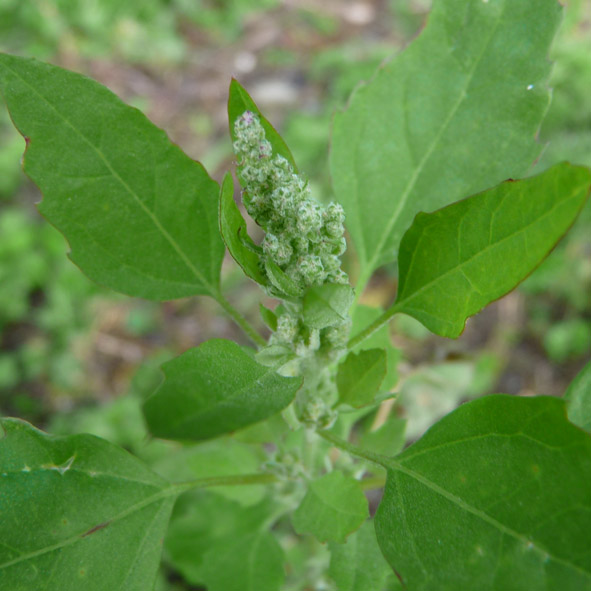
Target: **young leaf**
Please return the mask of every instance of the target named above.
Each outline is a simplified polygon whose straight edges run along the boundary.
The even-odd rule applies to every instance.
[[[233,199],[234,185],[231,174],[227,173],[224,178],[221,189],[219,219],[221,235],[231,255],[240,266],[246,275],[261,285],[265,285],[269,282],[260,269],[260,258],[256,251],[257,247],[248,234],[246,223]]]
[[[379,454],[387,456],[394,456],[404,448],[407,420],[394,416],[390,416],[384,424],[374,431],[369,431],[361,435],[359,443],[361,447],[375,454]]]
[[[508,177],[518,178],[524,175],[540,152],[535,136],[549,103],[547,83],[550,67],[546,55],[560,20],[561,8],[557,0],[492,0],[468,2],[461,0],[440,0],[435,2],[426,27],[418,38],[377,72],[374,78],[355,92],[346,111],[335,115],[332,137],[331,169],[336,197],[345,209],[347,225],[359,255],[361,265],[360,290],[377,267],[395,259],[400,238],[418,211],[431,211],[497,184]]]
[[[305,324],[310,327],[320,329],[343,323],[348,317],[348,312],[354,296],[353,290],[349,285],[339,284],[325,284],[312,287],[305,293],[303,303],[303,314]]]
[[[329,574],[337,585],[338,591],[392,591],[402,588],[398,582],[393,582],[394,576],[388,564],[382,555],[377,541],[373,523],[369,520],[363,524],[359,530],[351,535],[344,544],[330,543],[331,556]]]
[[[259,118],[264,129],[266,138],[271,144],[273,152],[286,158],[293,168],[295,173],[299,172],[296,165],[290,150],[285,142],[267,119],[263,116],[253,100],[237,80],[232,79],[229,90],[228,110],[230,133],[232,140],[235,140],[234,124],[237,118],[241,116],[247,110],[256,114]]]
[[[224,248],[218,229],[218,187],[201,165],[188,157],[139,111],[126,105],[106,88],[81,75],[33,60],[0,54],[0,87],[14,124],[28,141],[23,167],[45,196],[39,207],[41,213],[65,235],[71,247],[71,259],[93,280],[128,295],[164,300],[199,294],[218,296],[220,271]]]
[[[236,343],[216,338],[201,344],[162,366],[165,377],[163,384],[144,404],[144,413],[150,430],[154,436],[171,439],[200,441],[228,433],[265,419],[278,412],[290,404],[302,382],[301,378],[289,378],[278,375],[273,369],[260,365]]]
[[[0,522],[0,588],[15,591],[42,589],[49,591],[65,591],[121,589],[128,591],[143,591],[153,588],[161,552],[161,541],[165,533],[175,494],[166,481],[155,474],[127,452],[95,436],[81,435],[64,437],[50,436],[17,419],[2,419],[4,436],[0,441],[0,482],[2,508]]]
[[[348,404],[356,408],[362,407],[372,403],[385,377],[387,369],[386,351],[382,349],[368,349],[357,353],[351,352],[338,368],[336,379],[340,403]]]
[[[563,400],[549,397],[527,398],[493,395],[465,404],[433,426],[420,440],[394,459],[383,462],[388,470],[386,490],[375,519],[377,538],[384,555],[409,589],[448,591],[467,588],[485,591],[562,589],[572,591],[591,589],[591,506],[591,437],[566,420]]]
[[[413,316],[433,332],[442,336],[456,338],[463,331],[466,319],[511,290],[538,266],[574,221],[586,200],[591,182],[591,171],[562,162],[538,176],[519,181],[507,181],[496,187],[430,214],[419,213],[402,240],[399,255],[399,290],[396,302],[391,311],[402,312]]]
[[[310,483],[308,489],[300,505],[293,514],[292,523],[297,533],[302,534],[308,533],[313,535],[321,542],[332,541],[340,543],[344,543],[348,535],[360,527],[369,514],[367,501],[358,481],[338,471],[333,471]]]
[[[266,258],[265,263],[265,269],[269,279],[276,292],[277,296],[283,299],[292,298],[300,298],[304,290],[276,264],[269,258]]]
[[[399,350],[393,347],[390,337],[388,324],[384,324],[381,328],[377,330],[368,338],[351,350],[355,352],[375,348],[386,350],[387,362],[387,374],[381,385],[383,391],[390,391],[396,384],[398,380],[398,373],[397,368],[400,356]],[[352,337],[356,336],[382,314],[381,309],[371,307],[362,305],[358,305],[353,311],[351,333]]]
[[[277,329],[277,316],[275,312],[264,306],[260,303],[259,308],[261,317],[268,328],[275,332]]]
[[[591,433],[591,361],[582,369],[569,386],[564,396],[568,402],[567,407],[569,420],[581,428]]]

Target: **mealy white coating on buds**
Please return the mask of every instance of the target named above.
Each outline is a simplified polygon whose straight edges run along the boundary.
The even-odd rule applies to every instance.
[[[348,277],[341,268],[340,256],[345,252],[346,246],[344,235],[344,211],[338,203],[331,203],[325,208],[311,198],[308,185],[294,170],[291,164],[281,155],[274,155],[258,116],[250,111],[246,111],[235,120],[234,129],[235,134],[234,149],[238,159],[239,176],[244,189],[243,201],[248,214],[267,232],[262,244],[263,256],[269,258],[300,286],[305,288],[326,283],[348,283]]]

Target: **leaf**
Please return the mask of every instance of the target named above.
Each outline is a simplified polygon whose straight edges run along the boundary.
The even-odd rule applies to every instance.
[[[466,2],[462,0],[440,0],[435,2],[426,27],[418,38],[379,70],[371,81],[355,90],[347,109],[334,117],[330,165],[336,197],[345,209],[347,225],[360,259],[361,273],[358,285],[360,292],[376,267],[395,259],[400,239],[418,211],[431,211],[497,184],[508,177],[518,178],[524,175],[542,149],[534,138],[550,100],[547,82],[551,66],[546,57],[561,16],[561,8],[557,0],[493,0]]]
[[[361,435],[360,440],[360,446],[365,449],[375,454],[380,454],[392,456],[402,451],[406,438],[406,430],[407,420],[394,416],[390,416],[383,425],[373,431],[369,431]]]
[[[188,157],[139,111],[126,105],[106,88],[83,76],[33,60],[0,54],[0,86],[13,121],[28,143],[23,168],[45,195],[38,210],[65,235],[71,247],[70,258],[93,280],[125,294],[160,300],[203,294],[219,298],[219,277],[224,248],[218,229],[218,187],[201,165]]]
[[[371,404],[377,394],[386,374],[386,352],[382,349],[368,349],[358,353],[350,352],[345,361],[338,366],[336,381],[339,395],[339,402],[358,408]]]
[[[363,524],[359,530],[351,535],[345,544],[330,543],[331,556],[329,574],[337,585],[338,591],[391,591],[401,588],[397,580],[395,584],[392,580],[394,576],[388,564],[383,557],[380,550],[372,521],[368,520]]]
[[[278,375],[274,370],[259,364],[236,343],[220,339],[214,339],[201,344],[162,366],[165,377],[163,384],[144,404],[144,413],[151,433],[157,437],[172,439],[200,441],[228,433],[265,419],[278,412],[290,404],[302,382],[301,378],[289,378]]]
[[[311,328],[321,329],[341,324],[347,320],[349,309],[354,297],[353,289],[348,285],[340,284],[325,284],[312,287],[308,289],[304,296],[303,305],[303,311],[304,323]]]
[[[257,247],[247,233],[247,225],[234,200],[234,183],[230,173],[226,173],[221,187],[219,219],[221,235],[231,255],[240,266],[246,275],[261,285],[268,285],[268,280],[262,272],[259,264],[260,258],[256,251]]]
[[[508,181],[494,188],[430,214],[418,214],[402,241],[399,256],[399,292],[392,312],[403,312],[417,319],[433,332],[442,336],[456,338],[463,331],[466,319],[511,290],[538,266],[574,221],[586,201],[591,181],[591,172],[585,168],[562,163],[537,176],[519,181]]]
[[[292,166],[296,174],[298,170],[290,150],[285,142],[274,128],[262,114],[253,100],[237,80],[232,79],[229,90],[228,110],[230,133],[232,140],[235,141],[234,122],[247,110],[256,114],[259,118],[262,126],[265,132],[266,139],[271,143],[273,154],[280,155],[287,159]]]
[[[212,546],[209,552],[205,555],[203,572],[204,580],[208,591],[281,591],[284,579],[283,562],[284,558],[283,551],[271,533],[264,531],[260,531],[247,534],[239,535],[234,534]]]
[[[563,398],[568,401],[567,407],[569,420],[581,428],[591,433],[591,362],[585,365],[569,386]]]
[[[344,543],[347,536],[360,527],[363,522],[368,516],[368,504],[358,481],[338,471],[333,471],[309,483],[308,489],[300,505],[292,515],[292,523],[297,533],[302,534],[308,533],[313,535],[321,542],[331,541]]]
[[[494,394],[465,404],[434,425],[420,440],[394,459],[384,461],[388,473],[386,489],[375,519],[377,538],[384,555],[408,588],[418,591],[455,591],[468,588],[483,591],[545,591],[552,589],[579,591],[591,589],[591,460],[591,437],[567,421],[563,401],[550,397],[524,398]]]
[[[275,332],[277,329],[277,317],[276,313],[268,308],[266,308],[263,304],[259,304],[259,309],[261,317],[266,325],[271,331]]]
[[[381,328],[377,330],[368,338],[351,350],[357,352],[364,350],[375,348],[380,348],[386,350],[387,360],[387,373],[382,385],[382,389],[389,392],[396,384],[398,380],[398,373],[397,368],[400,356],[399,350],[393,347],[390,337],[388,324],[384,324]],[[382,313],[381,309],[362,305],[358,305],[353,309],[351,335],[354,337],[380,316]]]
[[[268,258],[265,259],[265,269],[268,277],[274,289],[270,290],[272,294],[282,299],[296,298],[297,299],[301,298],[303,292],[303,288],[283,271],[278,265]]]
[[[235,502],[205,491],[197,491],[189,495],[182,495],[175,506],[165,541],[165,554],[176,570],[180,571],[186,580],[196,585],[203,584],[205,579],[203,573],[205,564],[204,558],[213,545],[230,537],[243,536],[262,526],[272,507],[267,501],[252,507],[245,508]],[[233,487],[238,490],[246,487]]]
[[[3,419],[4,438],[0,439],[0,539],[0,588],[12,591],[26,591],[41,589],[48,591],[110,590],[143,591],[153,588],[161,552],[161,541],[166,529],[175,494],[169,483],[155,474],[127,452],[95,436],[79,435],[64,437],[50,436],[19,420]]]

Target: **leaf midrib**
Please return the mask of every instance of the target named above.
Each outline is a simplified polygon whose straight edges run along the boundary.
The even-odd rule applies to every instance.
[[[419,177],[422,172],[440,140],[450,124],[464,100],[468,96],[467,90],[471,83],[481,61],[488,48],[492,39],[496,33],[504,13],[498,16],[496,24],[492,29],[482,51],[477,58],[466,79],[465,86],[459,94],[459,98],[453,106],[444,120],[438,132],[427,149],[418,165],[413,172],[402,194],[397,206],[389,220],[387,225],[381,236],[372,256],[366,264],[367,273],[372,273],[376,264],[382,254],[382,250],[393,228],[398,220]],[[363,238],[363,252],[368,252]],[[356,198],[356,204],[360,202],[359,198]]]
[[[553,554],[545,548],[539,546],[538,540],[532,540],[515,530],[507,526],[485,512],[471,505],[467,502],[433,482],[421,474],[393,459],[389,459],[381,464],[389,470],[404,474],[418,482],[462,509],[488,523],[504,534],[508,535],[521,542],[528,544],[537,551],[549,557],[555,562],[572,569],[586,576],[591,580],[591,573],[574,564],[566,559],[558,557]]]
[[[158,219],[153,213],[143,202],[137,194],[112,166],[110,162],[98,147],[96,146],[83,134],[42,94],[15,70],[6,64],[0,62],[0,66],[4,67],[15,75],[28,88],[50,107],[87,145],[91,147],[113,176],[133,198],[176,252],[187,267],[194,275],[206,288],[209,293],[214,299],[218,299],[219,294],[218,289],[207,280],[193,264],[190,259],[184,252],[180,246],[163,226]]]

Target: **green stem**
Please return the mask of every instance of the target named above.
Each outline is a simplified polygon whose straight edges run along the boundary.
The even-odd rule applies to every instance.
[[[242,314],[240,314],[220,292],[214,296],[216,300],[225,311],[244,332],[257,346],[264,347],[267,343],[266,341],[246,319]]]
[[[178,483],[173,483],[172,486],[179,494],[186,491],[196,488],[201,488],[219,486],[252,485],[263,484],[270,484],[278,481],[277,477],[272,474],[244,474],[242,475],[233,475],[214,477],[202,478],[191,481]]]
[[[376,454],[368,450],[363,449],[328,432],[324,431],[318,431],[317,433],[322,437],[333,444],[335,446],[355,456],[377,464],[386,468],[390,460],[388,457],[380,454]]]
[[[371,336],[376,331],[389,321],[398,311],[397,305],[393,305],[384,312],[373,322],[348,342],[347,347],[349,351]]]

